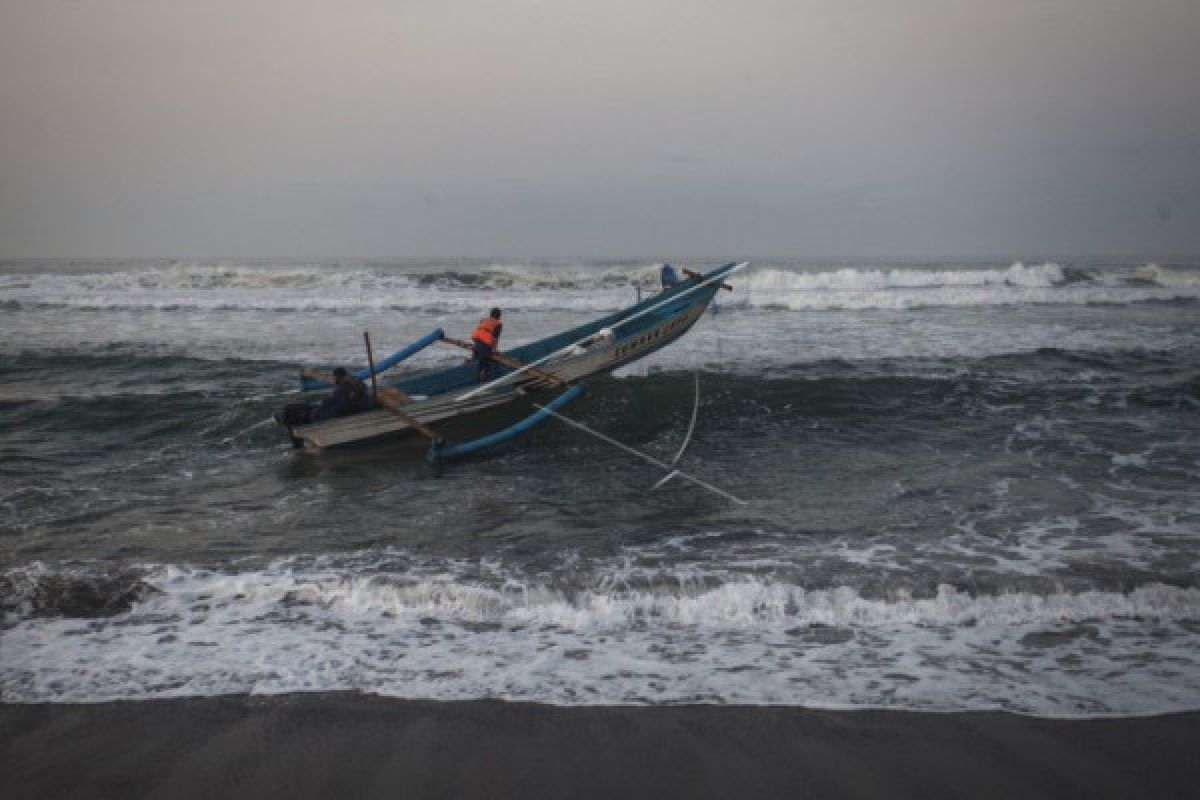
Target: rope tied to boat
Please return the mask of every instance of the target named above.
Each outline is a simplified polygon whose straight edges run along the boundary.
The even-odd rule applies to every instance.
[[[738,505],[748,505],[747,502],[728,492],[695,476],[674,467],[674,461],[669,464],[663,461],[591,428],[583,423],[568,417],[554,410],[536,403],[531,403],[534,407],[544,411],[568,425],[591,435],[627,453],[662,469],[667,469],[670,473],[653,488],[661,486],[669,479],[677,476],[693,483]]]

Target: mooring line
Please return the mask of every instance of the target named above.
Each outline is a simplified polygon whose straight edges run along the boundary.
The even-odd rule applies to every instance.
[[[685,438],[679,450],[670,463],[673,468],[680,460],[684,454],[689,444],[698,418],[699,404],[699,374],[698,370],[693,370],[694,382],[694,400],[693,407],[688,429],[686,433]]]
[[[628,453],[660,468],[668,470],[672,473],[669,477],[676,475],[698,485],[739,505],[748,505],[747,502],[719,488],[681,470],[675,469],[672,465],[653,457],[585,425],[537,403],[533,403],[533,407],[547,411],[551,415],[569,425],[585,432]]]
[[[671,471],[657,482],[651,489],[651,491],[657,490],[666,484],[680,472],[674,468],[684,454],[688,446],[698,417],[699,403],[699,372],[694,369],[694,400],[692,414],[684,440],[679,450],[670,463]]]

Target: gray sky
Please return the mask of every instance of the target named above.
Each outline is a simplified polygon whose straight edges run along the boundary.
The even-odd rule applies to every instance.
[[[599,3],[570,0],[0,0],[0,257],[177,256],[743,256],[1162,255],[1200,253],[1200,3],[1195,0],[909,0],[608,0]]]

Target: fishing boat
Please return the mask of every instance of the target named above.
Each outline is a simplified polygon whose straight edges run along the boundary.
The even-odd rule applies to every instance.
[[[485,381],[480,383],[478,366],[475,362],[406,374],[393,380],[382,380],[383,373],[438,342],[469,349],[471,345],[448,336],[439,328],[379,362],[373,362],[368,338],[368,366],[354,373],[362,380],[375,383],[373,409],[330,419],[313,419],[311,403],[291,404],[274,416],[297,448],[330,448],[415,432],[429,439],[428,459],[435,463],[477,453],[507,441],[528,430],[586,392],[586,380],[638,360],[680,338],[700,319],[719,290],[732,288],[723,281],[747,264],[731,262],[703,274],[684,269],[686,279],[625,309],[589,323],[495,355]],[[438,430],[440,423],[518,401],[545,390],[556,390],[558,394],[521,421],[488,435],[464,442],[449,442]],[[302,379],[301,391],[328,389],[332,384],[310,377]]]

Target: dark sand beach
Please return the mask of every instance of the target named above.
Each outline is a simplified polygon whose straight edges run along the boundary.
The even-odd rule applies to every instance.
[[[998,713],[925,714],[881,711],[833,712],[777,707],[564,707],[484,701],[454,703],[394,700],[347,694],[302,694],[268,698],[232,697],[74,705],[5,705],[0,716],[0,777],[6,798],[63,797],[170,797],[174,798],[349,797],[561,798],[566,797],[887,797],[956,798],[1187,797],[1200,779],[1200,713],[1131,719],[1055,720]]]

